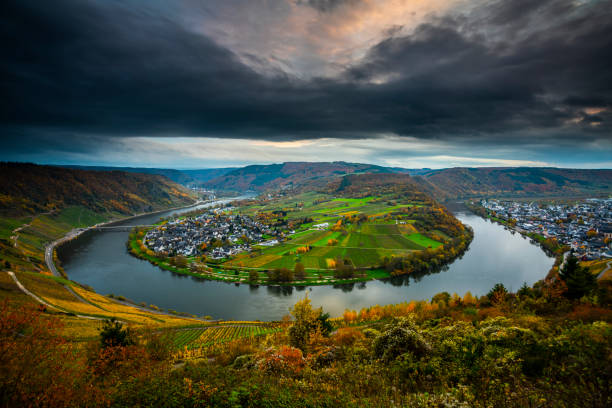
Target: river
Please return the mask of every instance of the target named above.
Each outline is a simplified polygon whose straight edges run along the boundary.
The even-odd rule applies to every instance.
[[[70,279],[92,286],[98,293],[121,295],[137,303],[144,302],[160,307],[200,315],[209,315],[216,319],[239,320],[277,320],[287,313],[290,307],[307,292],[314,306],[321,306],[333,316],[340,316],[345,309],[357,309],[377,304],[382,305],[413,300],[429,299],[437,293],[444,291],[461,295],[468,291],[479,296],[487,293],[495,283],[501,282],[510,290],[515,291],[525,282],[530,285],[544,278],[554,261],[539,248],[517,233],[513,234],[502,226],[483,219],[458,206],[452,209],[458,219],[474,229],[474,238],[467,252],[441,272],[420,277],[375,281],[339,286],[287,287],[263,286],[255,287],[245,284],[237,284],[203,280],[188,276],[177,275],[129,255],[125,246],[129,233],[112,231],[91,231],[70,242],[59,250],[63,266]],[[119,222],[113,225],[150,225],[161,218],[186,210],[175,210]]]

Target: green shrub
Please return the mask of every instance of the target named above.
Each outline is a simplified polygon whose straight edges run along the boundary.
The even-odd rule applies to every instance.
[[[385,331],[374,340],[374,352],[375,356],[384,360],[388,361],[392,360],[405,353],[409,352],[418,357],[424,356],[431,351],[431,347],[422,335],[412,319],[406,318],[400,318],[397,322],[389,325]]]

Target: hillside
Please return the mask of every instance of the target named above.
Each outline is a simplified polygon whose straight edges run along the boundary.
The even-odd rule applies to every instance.
[[[421,186],[414,182],[414,178],[406,174],[396,174],[392,173],[382,174],[352,174],[330,181],[327,187],[328,192],[334,194],[341,194],[350,197],[363,197],[374,194],[400,193],[405,197],[409,197],[414,200],[427,201],[431,201],[430,197],[422,191]]]
[[[597,303],[566,299],[562,290],[540,285],[510,293],[500,284],[478,299],[468,292],[463,296],[441,292],[428,301],[414,301],[345,311],[342,317],[330,319],[323,309],[313,307],[307,295],[290,310],[292,319],[276,324],[229,322],[217,325],[157,315],[159,322],[149,323],[136,310],[117,313],[121,319],[130,318],[129,331],[120,323],[100,331],[89,321],[47,309],[43,313],[16,285],[6,273],[0,273],[0,288],[11,300],[0,305],[0,334],[2,350],[2,406],[106,406],[121,407],[148,406],[184,407],[203,406],[226,407],[470,407],[609,407],[612,400],[610,362],[612,335],[609,284],[597,287]],[[41,295],[47,295],[50,285],[42,278],[21,274],[20,279]],[[98,296],[91,299],[109,308],[108,299]],[[94,305],[81,304],[81,308],[93,309]],[[67,321],[71,330],[62,329]]]
[[[0,213],[13,216],[36,213],[73,206],[81,206],[97,213],[117,213],[127,215],[145,211],[189,204],[194,201],[188,190],[163,176],[150,174],[132,173],[117,171],[108,172],[102,171],[91,171],[21,163],[4,163],[0,164]]]
[[[454,168],[431,171],[413,179],[426,191],[438,199],[447,199],[504,195],[518,197],[543,196],[584,196],[607,195],[612,192],[612,170],[570,169],[527,167],[517,168]]]
[[[366,164],[339,162],[289,162],[280,164],[248,166],[234,170],[203,183],[204,187],[219,191],[243,192],[248,190],[261,191],[292,188],[302,191],[328,191],[330,187],[344,189],[349,187],[339,183],[352,183],[355,179],[341,176],[356,174],[375,174],[370,184],[382,180],[387,184],[408,183],[440,200],[501,195],[517,197],[552,196],[570,196],[575,197],[608,195],[612,190],[612,170],[569,169],[529,167],[485,168],[453,168],[436,170],[392,168]],[[361,178],[360,184],[366,180]]]
[[[120,171],[134,173],[155,174],[164,176],[177,183],[184,185],[198,185],[214,178],[219,177],[237,168],[234,167],[186,170],[155,168],[118,167],[102,166],[85,166],[67,165],[61,167],[85,170],[106,171]]]
[[[315,163],[305,162],[287,162],[282,164],[262,165],[253,165],[234,170],[203,184],[204,186],[215,190],[236,191],[240,192],[249,190],[262,191],[275,189],[294,188],[308,184],[308,185],[321,187],[327,184],[330,178],[356,173],[393,173],[398,170],[374,165],[340,162],[319,162]]]

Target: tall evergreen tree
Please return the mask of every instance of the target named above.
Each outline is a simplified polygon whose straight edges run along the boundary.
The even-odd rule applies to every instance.
[[[579,265],[578,260],[574,255],[570,255],[565,264],[559,273],[560,278],[565,282],[567,289],[565,296],[570,299],[578,299],[592,292],[597,286],[596,277],[586,268]]]

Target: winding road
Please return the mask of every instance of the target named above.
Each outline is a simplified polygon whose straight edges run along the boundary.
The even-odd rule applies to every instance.
[[[23,286],[23,284],[19,281],[14,272],[10,271],[6,273],[8,273],[19,288],[23,292],[27,295],[31,297],[41,304],[47,307],[55,310],[61,313],[67,313],[66,311],[59,308],[55,306],[50,304],[44,300],[33,293]],[[74,316],[81,318],[93,320],[108,320],[105,318],[103,318],[78,314],[74,314]]]
[[[607,262],[606,268],[601,271],[598,275],[597,278],[600,279],[604,276],[606,272],[612,268],[612,260],[611,260]]]
[[[54,262],[53,257],[55,247],[60,244],[73,239],[86,231],[93,229],[102,229],[125,228],[125,226],[118,227],[108,226],[104,226],[118,220],[107,223],[97,224],[88,228],[81,228],[73,229],[64,236],[48,244],[45,248],[45,261],[47,266],[54,276],[62,278],[67,278],[59,272]],[[199,317],[183,316],[178,315],[167,312],[151,309],[125,301],[109,298],[114,302],[140,310],[149,313],[173,317],[183,317],[187,319],[200,321],[210,323],[210,321]],[[62,284],[66,290],[70,292],[75,298],[81,302],[97,307],[99,307],[78,294],[68,284]],[[140,214],[125,218],[124,220],[147,215],[184,208],[189,208],[203,203],[199,201],[195,204],[184,207],[178,207],[167,210],[157,211],[149,213]],[[48,303],[44,302],[39,298],[34,297],[43,304],[48,305]],[[20,289],[27,290],[24,286],[19,283]],[[18,282],[17,278],[13,274],[13,279]],[[28,291],[27,293],[35,297],[35,295]],[[130,229],[138,226],[129,226]],[[85,318],[91,318],[87,316]]]

